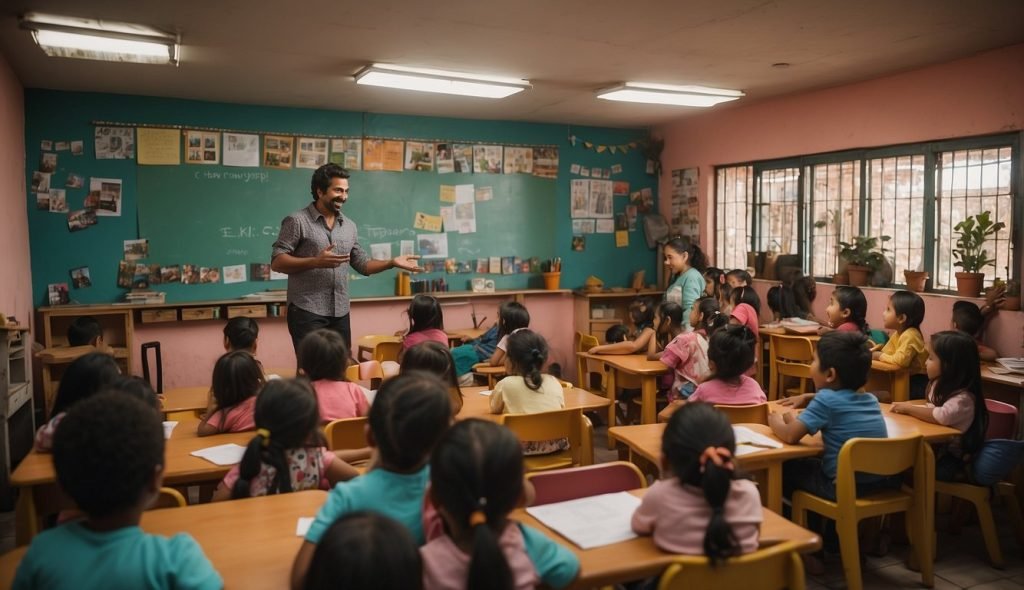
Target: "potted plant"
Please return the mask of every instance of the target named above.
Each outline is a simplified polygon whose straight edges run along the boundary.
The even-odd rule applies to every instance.
[[[953,227],[957,235],[956,247],[952,250],[956,266],[962,268],[962,272],[956,272],[958,294],[962,297],[976,297],[980,295],[984,277],[982,270],[987,266],[994,264],[995,260],[988,257],[987,251],[984,247],[985,242],[1005,227],[1005,222],[992,222],[990,211],[985,211],[976,215],[968,217]]]
[[[1017,280],[1008,280],[1006,283],[1005,297],[1004,301],[999,307],[1004,310],[1011,311],[1017,311],[1021,309],[1020,282]]]
[[[923,292],[930,275],[927,271],[917,271],[905,270],[904,273],[906,285],[908,290],[914,292]]]
[[[884,235],[880,237],[854,236],[851,242],[839,242],[840,248],[839,257],[847,263],[846,270],[849,276],[849,284],[853,286],[867,286],[871,275],[883,266],[885,258],[884,253],[887,251],[881,244],[890,240],[890,236]]]
[[[814,228],[819,229],[823,229],[830,228],[831,234],[835,236],[835,251],[840,251],[842,247],[841,239],[843,231],[842,223],[843,221],[843,213],[839,210],[827,209],[823,214],[821,219],[814,222]],[[847,272],[845,263],[840,262],[837,266],[837,271],[832,275],[833,284],[838,285],[847,285],[849,282],[849,277]],[[852,217],[852,210],[847,210],[846,215]]]

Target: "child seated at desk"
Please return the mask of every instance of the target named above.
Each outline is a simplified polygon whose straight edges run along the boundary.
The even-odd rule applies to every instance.
[[[325,590],[371,588],[375,590],[414,590],[422,587],[422,567],[418,550],[409,533],[401,524],[388,517],[371,512],[360,511],[343,516],[328,528],[314,552],[303,590]]]
[[[67,411],[73,406],[97,393],[120,377],[120,370],[112,356],[99,352],[92,352],[79,357],[68,366],[60,382],[51,413],[52,418],[37,431],[35,439],[35,450],[47,453],[52,447],[54,436]]]
[[[449,341],[443,325],[443,312],[440,304],[434,297],[423,294],[418,294],[413,297],[408,308],[409,327],[402,339],[402,356],[406,350],[424,341],[434,341],[447,347]]]
[[[873,349],[873,358],[909,370],[910,376],[910,399],[923,399],[928,380],[926,374],[925,365],[928,355],[923,338],[919,328],[925,316],[925,303],[920,296],[909,291],[896,291],[890,297],[883,314],[883,327],[894,332],[888,341],[884,345],[876,345]]]
[[[102,328],[98,320],[92,316],[80,316],[72,320],[67,330],[67,339],[69,347],[85,346],[92,346],[99,349],[105,349],[102,333]]]
[[[714,564],[730,557],[751,552],[758,548],[759,528],[764,516],[757,486],[749,480],[736,477],[733,456],[735,452],[735,435],[728,418],[708,403],[688,403],[674,413],[667,424],[662,441],[662,470],[665,476],[650,487],[632,517],[632,529],[640,535],[653,534],[654,543],[662,550],[672,553],[707,556]]]
[[[612,344],[628,340],[628,330],[626,326],[622,324],[615,324],[608,328],[605,333],[605,343]]]
[[[432,342],[424,342],[410,348],[406,353],[400,368],[402,375],[415,371],[423,371],[435,376],[443,382],[447,384],[453,415],[457,415],[461,410],[464,403],[463,396],[455,368],[455,362],[448,347]]]
[[[706,380],[698,385],[687,401],[703,401],[713,404],[736,405],[749,405],[767,402],[766,395],[757,382],[746,374],[754,363],[754,347],[756,341],[753,334],[744,326],[727,326],[715,332],[708,342],[708,359],[710,374]]]
[[[228,432],[241,432],[255,429],[254,414],[256,396],[265,384],[263,372],[252,355],[244,351],[236,351],[223,354],[215,364],[207,408],[197,428],[197,435],[204,436]]]
[[[502,303],[499,307],[498,316],[498,335],[499,339],[494,352],[488,362],[491,367],[503,366],[507,352],[509,336],[519,331],[529,328],[530,318],[528,310],[519,302],[511,301]]]
[[[540,585],[555,588],[565,587],[575,579],[580,567],[578,560],[572,552],[543,534],[508,518],[510,512],[525,500],[523,456],[519,442],[511,431],[495,423],[477,419],[467,419],[451,427],[438,443],[431,458],[429,499],[445,522],[444,533],[433,539],[421,548],[424,590],[444,590],[474,588],[534,588]]]
[[[646,298],[638,298],[630,303],[628,310],[629,319],[632,326],[632,337],[619,341],[612,342],[606,338],[607,343],[592,347],[587,351],[592,354],[633,354],[646,351],[650,341],[655,337],[655,331],[653,326],[654,312],[654,304]]]
[[[954,303],[952,313],[951,328],[964,333],[971,337],[975,342],[979,356],[981,361],[994,362],[999,356],[996,350],[985,345],[981,339],[981,335],[986,319],[981,310],[975,303],[968,301],[958,301]]]
[[[493,414],[530,414],[558,410],[565,407],[563,387],[557,378],[541,371],[547,361],[549,350],[546,340],[540,334],[527,330],[518,332],[510,337],[506,364],[508,375],[497,383],[488,401]],[[524,441],[524,452],[528,455],[539,455],[568,450],[568,440],[564,438],[550,441]]]
[[[365,416],[369,408],[369,402],[362,388],[346,379],[346,368],[349,358],[349,352],[341,335],[333,330],[319,329],[308,334],[301,340],[298,350],[298,362],[300,370],[312,383],[319,404],[320,420],[323,425],[333,420]]]
[[[375,465],[362,476],[335,486],[309,528],[292,568],[292,589],[302,588],[313,553],[328,527],[343,515],[362,510],[369,510],[394,518],[408,529],[417,545],[425,541],[422,520],[423,497],[429,476],[428,460],[434,446],[451,422],[451,409],[446,385],[424,372],[396,376],[384,382],[369,412],[368,442],[376,451]]]
[[[689,397],[700,383],[708,376],[710,369],[708,358],[708,336],[726,325],[727,319],[719,310],[719,303],[714,297],[704,296],[699,299],[686,321],[694,331],[688,332],[678,330],[666,344],[661,352],[653,352],[649,350],[648,359],[653,360],[660,360],[674,372],[668,376],[671,381],[668,397],[668,401]],[[659,308],[659,316],[663,307],[672,306],[681,313],[681,308],[669,302],[663,302]],[[666,311],[667,317],[672,315]]]
[[[60,487],[86,515],[82,521],[70,522],[46,531],[35,537],[16,573],[12,588],[110,588],[221,589],[223,582],[195,540],[186,533],[169,538],[147,534],[139,527],[142,513],[158,495],[163,478],[165,441],[159,413],[138,399],[119,393],[105,392],[80,402],[69,412],[54,440],[54,466]]]
[[[259,326],[254,319],[247,317],[237,317],[229,319],[223,330],[224,336],[224,348],[226,352],[236,351],[240,350],[255,355],[258,347]]]
[[[224,478],[213,495],[213,501],[261,496],[311,489],[328,490],[340,481],[346,481],[358,476],[358,472],[327,449],[323,434],[319,427],[320,421],[317,398],[305,380],[292,379],[286,380],[279,379],[268,383],[257,397],[255,411],[256,434],[248,444],[240,463],[235,465]]]

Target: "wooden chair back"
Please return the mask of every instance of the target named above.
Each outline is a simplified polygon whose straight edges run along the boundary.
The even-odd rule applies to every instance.
[[[646,479],[642,473],[634,464],[622,460],[594,465],[529,473],[525,477],[534,485],[535,497],[532,505],[542,505],[596,495],[626,491],[647,487]]]
[[[373,359],[381,363],[385,361],[392,361],[397,362],[402,349],[402,342],[378,342],[373,350]]]
[[[805,590],[805,574],[797,543],[789,541],[758,549],[754,552],[729,559],[723,564],[713,568],[707,557],[691,556],[679,557],[663,574],[658,585],[658,590],[689,590],[695,588],[743,588],[747,590]]]
[[[744,405],[732,405],[716,404],[715,408],[726,414],[732,424],[742,424],[747,423],[768,425],[768,403],[760,403],[762,404]]]
[[[365,433],[368,418],[362,417],[335,420],[325,426],[325,436],[327,440],[327,446],[329,450],[361,449],[368,446]]]

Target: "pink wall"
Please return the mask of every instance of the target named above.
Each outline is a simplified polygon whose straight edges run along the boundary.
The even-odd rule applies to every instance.
[[[0,231],[0,312],[7,316],[13,315],[24,325],[32,316],[30,257],[27,216],[27,196],[25,178],[25,123],[23,89],[3,55],[0,53],[0,205],[5,223]]]
[[[135,337],[136,346],[148,341],[160,341],[164,362],[164,389],[209,384],[214,363],[223,350],[223,320],[218,321],[163,324],[136,324]],[[524,303],[530,311],[532,328],[545,336],[551,348],[549,362],[559,362],[563,368],[563,375],[574,381],[575,369],[573,348],[573,303],[571,294],[555,292],[550,294],[527,295]],[[392,334],[398,330],[407,328],[406,303],[381,301],[363,302],[356,300],[352,306],[353,341],[366,334]],[[295,357],[285,320],[278,318],[259,319],[260,337],[257,355],[266,368],[295,367]],[[443,301],[446,328],[472,327],[471,305]],[[478,322],[486,317],[485,326],[496,322],[498,305],[508,297],[499,295],[494,298],[473,298]],[[141,375],[141,359],[137,359],[133,372]]]
[[[714,166],[848,149],[1013,131],[1024,129],[1024,63],[1024,43],[933,66],[858,83],[772,99],[682,119],[654,130],[665,139],[661,194],[670,195],[671,169],[699,167],[699,198],[702,215],[701,234],[713,259],[713,212]],[[1002,355],[1022,356],[1023,312],[1001,312],[991,323],[986,338]],[[924,294],[927,306],[924,334],[947,328],[954,297]],[[865,289],[869,304],[869,322],[875,326],[881,326],[881,312],[891,290]],[[823,314],[832,286],[819,283],[816,311]],[[667,217],[670,212],[671,198],[661,199],[661,210]],[[757,285],[762,297],[769,286],[764,283]]]

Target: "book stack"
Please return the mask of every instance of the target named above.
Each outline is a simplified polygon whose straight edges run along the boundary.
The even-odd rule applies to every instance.
[[[165,303],[165,292],[159,292],[146,289],[133,289],[125,295],[125,301],[132,304],[161,304]]]

